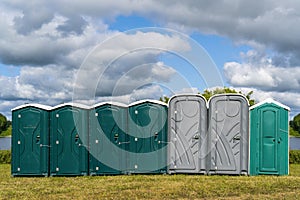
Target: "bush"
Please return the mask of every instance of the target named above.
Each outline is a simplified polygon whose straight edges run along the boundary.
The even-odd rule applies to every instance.
[[[290,150],[289,155],[289,163],[292,164],[300,164],[300,150]]]
[[[10,164],[11,162],[11,151],[9,150],[0,150],[0,164]]]
[[[0,137],[5,137],[13,135],[12,134],[12,126],[10,125],[7,130],[2,132],[0,135]]]

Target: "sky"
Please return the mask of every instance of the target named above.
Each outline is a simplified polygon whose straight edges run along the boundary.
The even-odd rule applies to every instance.
[[[25,103],[38,103],[52,106],[65,102],[75,101],[90,105],[102,101],[116,101],[126,103],[142,99],[159,99],[162,95],[170,96],[174,94],[203,92],[204,89],[227,86],[246,93],[253,90],[253,97],[257,103],[267,98],[272,98],[290,107],[292,117],[300,111],[300,2],[296,0],[263,0],[258,2],[242,0],[225,1],[191,0],[184,1],[174,0],[137,0],[109,1],[99,0],[73,1],[59,0],[48,1],[40,0],[25,1],[17,0],[1,0],[0,6],[0,112],[11,119],[11,109]]]

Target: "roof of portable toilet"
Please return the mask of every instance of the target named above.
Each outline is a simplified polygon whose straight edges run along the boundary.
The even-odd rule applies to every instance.
[[[225,96],[223,97],[230,96],[239,96],[244,97],[244,98],[246,101],[249,107],[249,105],[250,105],[248,100],[245,95],[238,93],[225,93],[221,94],[216,94],[210,97],[208,101],[208,106],[212,98],[220,96]]]
[[[146,100],[142,100],[136,101],[128,105],[128,107],[134,106],[140,104],[145,103],[149,103],[160,104],[160,105],[168,107],[168,104],[165,103],[161,101],[157,100],[145,99]]]
[[[79,108],[84,109],[90,109],[90,107],[86,105],[78,103],[68,102],[70,103],[65,103],[54,106],[52,109],[53,110],[63,107],[68,106]]]
[[[188,93],[183,93],[181,94],[176,94],[171,97],[168,102],[168,106],[170,106],[171,99],[178,97],[182,97],[195,96],[200,97],[204,99],[206,104],[206,108],[208,106],[206,98],[204,96],[200,94]]]
[[[255,108],[259,107],[265,104],[270,104],[272,103],[289,111],[290,111],[290,108],[287,106],[281,103],[276,101],[271,98],[269,98],[265,100],[250,107],[249,109],[251,110]]]
[[[52,107],[50,106],[40,104],[33,103],[29,104],[24,104],[16,107],[10,110],[13,111],[28,107],[33,107],[38,108],[43,110],[47,110],[48,111],[52,109]]]
[[[112,105],[120,107],[125,107],[126,109],[127,105],[119,102],[101,102],[96,104],[92,106],[91,105],[91,109],[105,105]]]

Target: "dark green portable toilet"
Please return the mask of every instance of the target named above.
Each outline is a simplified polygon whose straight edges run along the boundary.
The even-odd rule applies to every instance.
[[[127,127],[127,106],[123,104],[119,103],[104,102],[95,105],[91,108],[90,112],[90,116],[89,147],[89,171],[90,175],[117,174],[121,174],[126,172],[127,162],[127,151],[129,140],[128,142]]]
[[[250,108],[250,175],[288,175],[289,171],[289,150],[288,143],[289,145],[288,120],[288,115],[290,108],[272,99],[268,99],[255,105]]]
[[[49,170],[49,114],[51,107],[38,104],[26,104],[12,109],[12,127],[13,125],[12,134],[12,159],[11,170],[12,176],[48,176]]]
[[[129,139],[128,146],[128,173],[167,173],[167,123],[168,109],[167,104],[159,101],[151,100],[144,100],[135,102],[129,105],[128,110],[128,135]]]
[[[51,147],[50,154],[50,176],[57,176],[80,175],[88,175],[88,111],[89,107],[79,104],[69,103],[65,103],[57,106],[52,109],[51,114],[50,143]]]

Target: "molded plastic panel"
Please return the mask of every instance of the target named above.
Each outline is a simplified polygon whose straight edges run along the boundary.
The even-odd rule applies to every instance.
[[[90,111],[90,133],[89,137],[90,149],[90,156],[89,161],[90,175],[109,174],[121,174],[126,171],[127,163],[127,151],[129,140],[126,134],[127,124],[127,108],[119,107],[115,105],[108,104],[104,104]]]
[[[38,108],[29,106],[23,106],[23,107],[12,112],[12,123],[13,127],[12,136],[12,175],[15,176],[21,175],[40,176],[48,176],[49,170],[48,171],[49,159],[49,112],[45,110]]]
[[[88,171],[88,150],[87,152],[88,145],[88,111],[84,109],[78,108],[67,105],[51,111],[51,129],[50,138],[51,142],[50,163],[50,176],[61,175],[87,175]]]
[[[209,174],[248,174],[248,163],[249,133],[248,129],[249,117],[249,110],[248,103],[245,97],[241,95],[231,94],[223,94],[221,95],[216,95],[210,98],[209,103],[209,118],[208,141],[208,150],[209,154],[208,165]]]
[[[285,106],[281,107],[279,103],[266,102],[252,108],[250,112],[251,121],[250,159],[250,175],[268,174],[279,175],[287,175],[289,166],[288,159],[288,153],[289,155],[288,146],[288,111]]]
[[[169,173],[206,173],[206,166],[205,161],[207,153],[207,144],[206,146],[207,136],[206,132],[207,130],[207,111],[206,102],[205,98],[199,95],[181,95],[179,96],[175,96],[170,99],[169,106],[169,146],[168,153]]]
[[[167,106],[162,105],[154,102],[148,101],[139,103],[129,106],[128,113],[128,135],[129,139],[128,148],[128,173],[166,173],[167,171]]]

